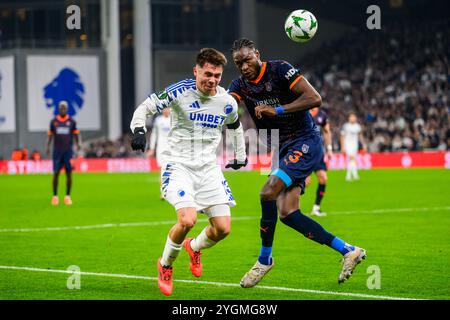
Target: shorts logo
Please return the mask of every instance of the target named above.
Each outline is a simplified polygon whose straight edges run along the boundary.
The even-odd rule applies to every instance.
[[[227,104],[224,109],[225,114],[230,114],[233,110],[233,109],[232,105],[228,104]]]
[[[303,144],[302,147],[302,153],[307,153],[309,150],[309,146],[305,144]]]
[[[179,190],[178,192],[178,196],[181,197],[183,197],[185,195],[185,191],[183,190]]]

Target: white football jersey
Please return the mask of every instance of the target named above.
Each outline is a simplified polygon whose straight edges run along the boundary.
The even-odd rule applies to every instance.
[[[344,136],[344,143],[346,147],[357,147],[358,145],[358,138],[361,131],[361,126],[357,123],[350,123],[348,122],[343,125],[343,127],[340,134]]]
[[[168,147],[162,154],[168,162],[179,162],[191,167],[201,167],[206,164],[216,164],[216,151],[222,137],[222,127],[226,124],[230,124],[238,121],[238,107],[234,98],[223,88],[218,85],[216,95],[212,96],[205,95],[196,89],[195,79],[186,79],[167,87],[164,91],[151,94],[135,111],[130,126],[133,133],[136,127],[145,127],[146,118],[166,108],[171,108],[171,129],[168,135]]]
[[[171,123],[170,116],[168,117],[161,115],[154,120],[152,132],[150,139],[150,149],[156,149],[156,156],[158,160],[162,160],[162,153],[168,149],[168,137],[171,127]]]

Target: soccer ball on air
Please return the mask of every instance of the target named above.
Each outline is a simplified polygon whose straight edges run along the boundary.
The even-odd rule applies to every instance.
[[[299,9],[294,11],[290,13],[285,22],[285,31],[288,37],[293,41],[302,43],[310,40],[315,34],[317,32],[318,24],[317,20],[314,15],[310,12],[306,10]]]

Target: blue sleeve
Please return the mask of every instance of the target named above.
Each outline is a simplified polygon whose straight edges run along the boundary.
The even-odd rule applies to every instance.
[[[231,83],[228,89],[228,93],[230,94],[236,99],[237,99],[239,103],[242,99],[240,81],[239,83],[239,79],[234,79]]]
[[[277,71],[278,76],[283,84],[283,85],[289,89],[291,89],[299,79],[301,75],[299,69],[293,66],[289,63],[285,61],[280,61],[278,62]]]

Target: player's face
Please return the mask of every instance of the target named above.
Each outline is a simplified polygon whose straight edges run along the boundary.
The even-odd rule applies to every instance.
[[[240,73],[245,79],[249,80],[253,80],[257,78],[260,72],[261,68],[261,63],[259,51],[251,48],[244,47],[239,50],[233,52],[233,58],[234,62]]]
[[[162,111],[163,116],[168,117],[170,116],[170,110],[172,110],[168,108],[164,108]]]
[[[66,115],[67,115],[67,111],[68,109],[66,105],[64,104],[60,104],[58,110],[60,115],[63,117]]]
[[[350,114],[349,117],[349,122],[352,123],[352,124],[357,122],[357,119],[356,115],[352,114]]]
[[[207,95],[212,96],[216,94],[216,89],[221,79],[223,71],[223,67],[214,65],[206,62],[202,68],[197,64],[194,68],[194,74],[196,78],[196,85],[198,90]]]

